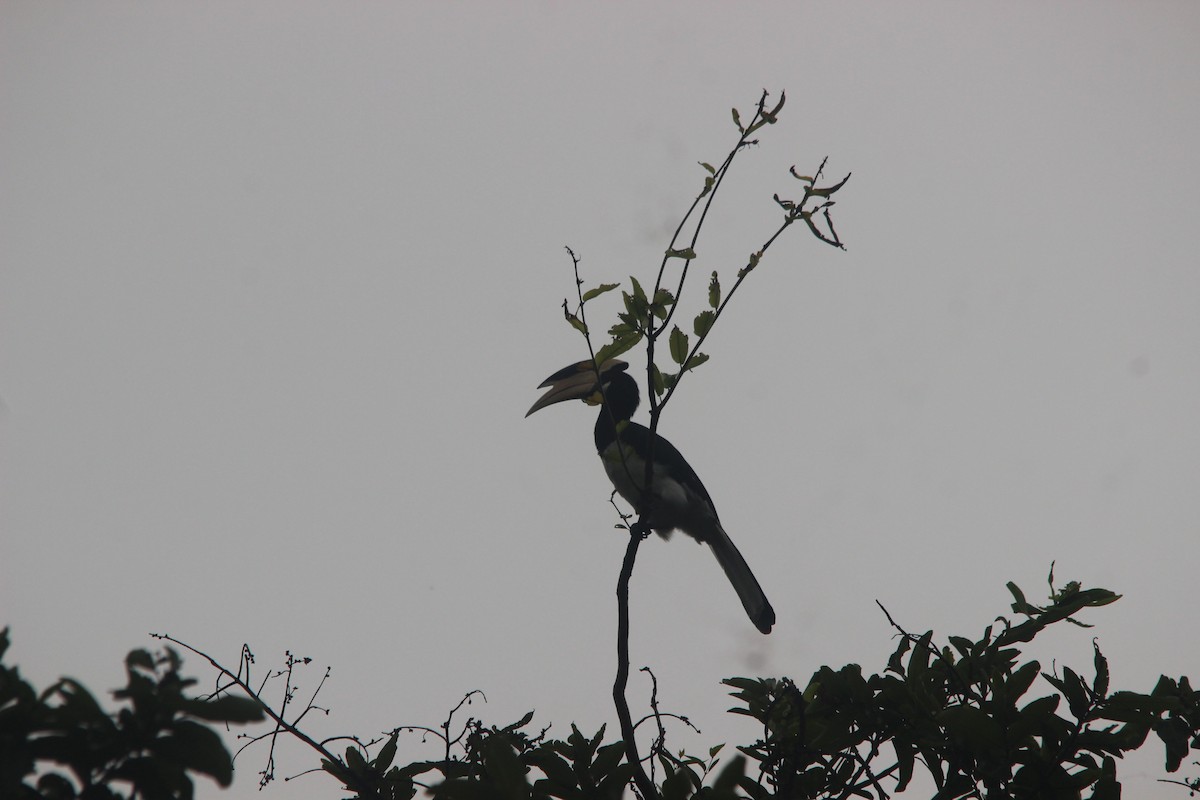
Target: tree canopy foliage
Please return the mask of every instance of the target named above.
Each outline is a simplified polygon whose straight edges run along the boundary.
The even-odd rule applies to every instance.
[[[859,664],[820,668],[804,683],[786,677],[726,679],[740,713],[761,725],[757,740],[734,748],[718,744],[702,755],[669,751],[659,735],[646,758],[656,796],[668,800],[695,798],[885,798],[904,792],[922,772],[936,798],[1119,798],[1118,760],[1153,738],[1163,749],[1165,774],[1178,773],[1191,752],[1200,749],[1200,699],[1187,678],[1162,676],[1148,692],[1112,689],[1107,660],[1097,644],[1089,667],[1048,669],[1022,656],[1022,646],[1085,611],[1115,602],[1119,595],[1070,583],[1053,591],[1045,606],[1032,605],[1013,583],[1012,617],[1000,616],[975,637],[911,633],[896,625],[898,646],[879,671],[867,675]],[[190,798],[197,773],[228,786],[233,776],[231,756],[213,725],[253,723],[269,716],[273,726],[250,739],[260,742],[293,735],[318,751],[320,768],[359,800],[408,800],[421,791],[449,800],[601,800],[622,797],[634,777],[623,740],[608,740],[605,727],[586,735],[573,726],[563,739],[533,727],[533,712],[506,726],[488,725],[474,717],[456,723],[466,699],[437,727],[404,726],[370,738],[347,737],[353,742],[339,754],[306,736],[298,725],[311,704],[284,716],[236,672],[219,666],[223,686],[215,695],[187,696],[196,680],[181,678],[179,654],[171,647],[156,655],[135,649],[126,660],[128,685],[112,693],[124,705],[110,713],[81,684],[65,678],[39,693],[1,660],[9,643],[7,630],[0,634],[0,796],[17,800]],[[398,764],[403,736],[417,732],[439,741],[439,757]],[[655,708],[641,720],[661,731],[672,721]],[[1181,789],[1200,790],[1200,777],[1169,779]],[[274,744],[263,772],[263,784],[274,777]]]
[[[90,691],[78,682],[65,677],[38,693],[20,674],[17,668],[3,663],[10,644],[8,628],[0,632],[0,796],[9,800],[69,800],[74,797],[92,800],[191,798],[194,774],[205,775],[226,787],[233,779],[233,762],[222,738],[209,724],[245,724],[259,721],[264,717],[259,698],[230,695],[200,699],[185,694],[197,681],[180,676],[180,657],[172,648],[155,655],[143,649],[133,650],[126,658],[127,685],[111,694],[123,704],[116,712],[105,711]]]

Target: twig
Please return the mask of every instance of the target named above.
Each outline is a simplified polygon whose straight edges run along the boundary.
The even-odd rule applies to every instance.
[[[285,730],[315,750],[332,765],[340,765],[341,761],[325,747],[287,721],[268,704],[261,699],[259,695],[239,674],[235,674],[207,654],[168,634],[158,634],[150,633],[151,637],[174,643],[204,659],[215,669],[229,679],[249,697],[257,703],[267,716],[275,722],[278,729]],[[353,791],[363,791],[369,788],[358,780],[356,776],[348,770],[338,770],[337,778]]]

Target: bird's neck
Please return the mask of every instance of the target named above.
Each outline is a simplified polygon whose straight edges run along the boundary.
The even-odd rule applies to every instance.
[[[616,423],[620,421],[615,419],[606,406],[601,406],[594,429],[594,438],[597,451],[601,453],[617,439]]]
[[[618,438],[619,432],[631,418],[637,407],[640,399],[636,382],[629,376],[623,373],[605,387],[605,401],[600,407],[594,430],[595,443],[598,452],[602,452]]]

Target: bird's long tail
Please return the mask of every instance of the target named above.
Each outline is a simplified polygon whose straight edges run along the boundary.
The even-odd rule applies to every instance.
[[[752,623],[764,634],[769,634],[775,621],[775,612],[750,568],[736,547],[721,527],[716,525],[716,530],[706,537],[719,563],[738,595]]]

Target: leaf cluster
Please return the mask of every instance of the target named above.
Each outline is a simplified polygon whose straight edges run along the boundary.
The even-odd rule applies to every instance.
[[[482,730],[468,741],[467,754],[457,769],[445,770],[446,780],[430,789],[434,797],[455,800],[617,800],[623,796],[634,777],[635,770],[625,758],[625,744],[620,741],[604,744],[605,726],[592,736],[583,735],[573,724],[566,740],[523,736],[518,729],[529,722],[531,715],[527,716],[511,727]],[[664,775],[657,792],[665,800],[682,800],[700,795],[713,800],[731,800],[738,796],[735,788],[743,783],[746,758],[738,756],[720,771],[710,786],[702,782],[716,763],[715,757],[705,761],[688,757],[677,758],[661,751],[657,756]]]
[[[359,800],[409,800],[422,787],[434,797],[452,800],[479,800],[501,798],[508,800],[616,800],[622,796],[634,772],[625,760],[622,742],[603,744],[604,726],[593,737],[584,736],[574,725],[566,740],[548,739],[543,731],[534,735],[525,730],[534,716],[531,711],[518,721],[503,727],[489,726],[470,718],[442,759],[413,762],[402,766],[393,765],[397,749],[397,738],[404,729],[395,731],[375,757],[368,761],[356,746],[347,749],[345,762],[323,764],[325,770],[337,776]],[[353,774],[353,780],[339,774],[348,768]]]
[[[662,773],[645,786],[625,741],[604,743],[604,727],[590,738],[574,727],[564,741],[526,733],[533,714],[500,729],[469,719],[460,734],[449,739],[450,719],[437,732],[447,746],[444,758],[395,767],[396,732],[372,760],[353,748],[326,771],[349,768],[357,779],[344,784],[359,798],[410,800],[421,786],[434,797],[455,800],[606,800],[622,796],[633,782],[640,797],[667,800],[746,798],[885,798],[909,788],[919,769],[934,782],[934,798],[1120,798],[1116,759],[1143,746],[1152,732],[1164,747],[1166,771],[1178,772],[1190,750],[1200,749],[1200,700],[1187,679],[1162,677],[1151,692],[1110,691],[1108,661],[1096,645],[1089,674],[1068,667],[1046,672],[1038,661],[1023,658],[1019,647],[1059,622],[1082,625],[1075,614],[1114,602],[1120,596],[1103,589],[1082,589],[1075,583],[1055,591],[1052,577],[1050,603],[1032,605],[1014,583],[1009,585],[1018,622],[1000,616],[977,637],[949,636],[938,642],[932,631],[913,635],[891,620],[899,640],[882,673],[866,675],[858,664],[820,668],[803,687],[786,678],[732,678],[725,681],[740,705],[731,710],[761,723],[762,737],[723,760],[721,744],[709,750],[707,758],[671,754],[657,744],[642,762],[655,764]],[[1197,779],[1172,781],[1190,789],[1200,789]]]
[[[207,775],[225,787],[232,781],[233,761],[219,734],[209,724],[243,724],[263,718],[259,705],[245,698],[226,696],[212,701],[191,697],[186,692],[196,680],[180,677],[180,659],[173,649],[155,655],[141,649],[130,652],[125,660],[127,684],[112,695],[124,704],[114,713],[107,712],[80,682],[65,677],[40,693],[21,677],[17,668],[2,663],[10,642],[7,628],[0,632],[0,796],[9,800],[65,800],[184,799],[193,797],[193,774]]]
[[[1178,771],[1190,747],[1200,749],[1200,704],[1187,679],[1162,678],[1150,693],[1110,692],[1108,662],[1096,645],[1090,679],[1066,666],[1057,674],[1045,671],[1036,659],[1024,661],[1014,644],[1029,641],[1053,623],[1072,620],[1073,613],[1113,602],[1120,597],[1104,589],[1080,590],[1077,584],[1054,594],[1046,607],[1032,606],[1012,583],[1013,611],[1028,618],[1017,626],[1002,617],[975,639],[953,635],[938,644],[931,630],[916,636],[898,627],[900,640],[883,673],[865,676],[858,665],[819,669],[803,689],[787,679],[732,679],[726,682],[743,705],[733,710],[762,722],[763,738],[742,751],[760,766],[762,780],[747,787],[750,798],[781,796],[810,798],[881,797],[905,790],[919,765],[933,779],[936,800],[965,797],[1047,798],[1119,798],[1116,759],[1140,747],[1152,730],[1165,747],[1167,772]],[[1029,693],[1039,675],[1051,691]]]
[[[664,252],[653,284],[646,290],[636,276],[630,276],[628,287],[621,290],[622,310],[617,311],[617,321],[608,328],[609,341],[593,350],[591,331],[586,320],[585,306],[597,298],[622,286],[617,283],[602,283],[586,290],[579,276],[579,259],[569,250],[575,270],[577,301],[573,311],[567,300],[563,301],[563,315],[568,324],[586,338],[594,363],[599,365],[645,343],[647,355],[647,375],[650,388],[651,426],[654,430],[661,407],[667,403],[681,377],[705,363],[710,357],[699,350],[729,301],[751,271],[757,267],[770,247],[794,223],[802,220],[820,241],[844,249],[829,214],[835,202],[832,198],[847,182],[849,175],[833,185],[818,186],[826,161],[810,176],[801,175],[791,166],[790,175],[804,184],[799,199],[786,199],[775,193],[774,200],[785,214],[771,234],[736,267],[736,276],[729,291],[723,294],[718,270],[712,269],[708,283],[707,304],[693,315],[690,334],[674,320],[692,265],[698,258],[698,244],[717,195],[737,156],[759,141],[752,136],[776,122],[787,100],[784,92],[772,106],[768,104],[769,94],[763,92],[748,123],[735,108],[732,116],[739,136],[720,165],[699,162],[705,173],[702,186],[679,223]],[[656,361],[656,344],[665,336],[670,363]]]
[[[934,798],[1119,798],[1117,759],[1143,746],[1152,733],[1164,749],[1166,772],[1177,773],[1190,753],[1200,749],[1200,699],[1187,678],[1161,677],[1150,693],[1111,689],[1108,661],[1095,645],[1090,669],[1044,669],[1038,661],[1023,658],[1019,647],[1059,622],[1082,624],[1074,615],[1116,601],[1118,594],[1071,583],[1056,591],[1052,578],[1050,601],[1039,607],[1010,583],[1016,621],[1000,616],[976,637],[911,634],[889,617],[899,642],[881,672],[867,676],[858,664],[819,668],[803,686],[787,678],[731,678],[725,681],[740,704],[731,711],[759,721],[762,736],[724,760],[720,744],[703,759],[654,747],[649,757],[662,773],[638,794],[662,800],[887,797],[907,789],[920,769],[936,786]],[[227,786],[233,776],[231,759],[211,725],[252,722],[263,718],[263,699],[222,693],[207,701],[186,694],[195,681],[180,677],[180,659],[172,648],[156,655],[137,649],[126,658],[127,685],[113,694],[124,706],[110,714],[79,683],[65,678],[39,694],[2,660],[8,645],[7,630],[0,632],[0,797],[18,800],[190,798],[196,772]],[[410,800],[420,791],[451,800],[616,800],[641,771],[623,740],[604,742],[605,727],[589,737],[573,726],[565,739],[548,738],[546,729],[530,732],[532,712],[508,726],[488,726],[473,717],[456,724],[453,715],[472,699],[470,693],[438,728],[405,726],[366,743],[352,736],[342,758],[289,723],[280,729],[321,753],[321,767],[359,800]],[[430,733],[444,745],[439,758],[397,764],[399,738],[406,732]],[[1200,778],[1170,781],[1200,791]]]

